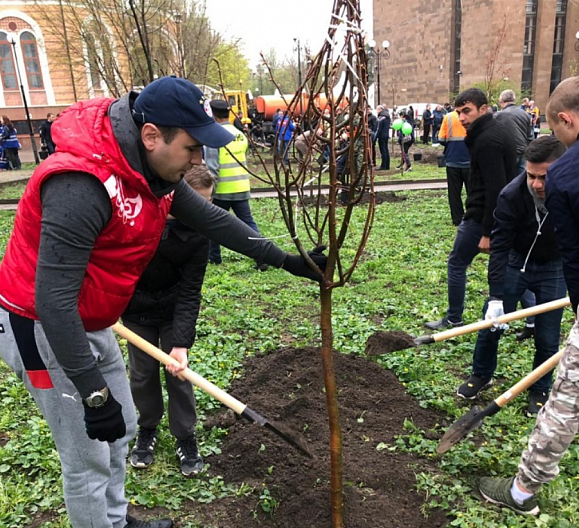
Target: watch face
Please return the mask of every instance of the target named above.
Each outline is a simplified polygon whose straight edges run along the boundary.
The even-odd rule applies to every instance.
[[[96,394],[90,398],[90,405],[93,407],[98,407],[102,405],[105,401],[105,399],[103,395],[99,394]]]

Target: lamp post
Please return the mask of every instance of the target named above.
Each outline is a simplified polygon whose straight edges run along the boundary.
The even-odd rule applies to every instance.
[[[178,69],[179,77],[185,78],[184,63],[184,58],[182,36],[182,13],[178,10],[173,11],[173,16],[176,30],[178,59]]]
[[[376,69],[377,77],[377,94],[378,98],[377,105],[381,104],[381,92],[380,94],[381,86],[381,58],[383,55],[387,59],[389,58],[390,54],[389,48],[390,44],[389,40],[384,40],[381,44],[382,49],[379,49],[375,40],[371,39],[368,44],[373,51],[375,58]]]
[[[300,92],[299,94],[299,98],[300,116],[302,113],[302,100],[301,87],[302,83],[301,62],[301,46],[299,38],[295,38],[293,39],[297,46],[297,56],[298,78],[298,88]]]
[[[36,165],[40,163],[40,160],[34,135],[34,131],[30,117],[27,101],[24,89],[22,82],[22,77],[20,71],[18,59],[16,51],[16,41],[13,35],[10,41],[12,46],[16,69],[22,97],[26,115],[27,123],[28,123],[30,139]]]

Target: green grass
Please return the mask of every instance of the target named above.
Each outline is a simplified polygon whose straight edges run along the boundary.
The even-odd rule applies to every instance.
[[[19,199],[22,195],[26,186],[26,182],[12,183],[14,184],[5,185],[0,187],[0,199]]]
[[[342,353],[363,355],[367,338],[378,330],[400,330],[416,336],[424,334],[423,322],[440,317],[446,307],[446,261],[456,230],[451,224],[445,192],[406,192],[407,201],[378,205],[370,242],[351,283],[334,291],[334,348]],[[272,352],[283,346],[320,345],[318,287],[274,268],[264,273],[255,272],[248,258],[223,250],[224,265],[209,267],[203,289],[203,305],[199,320],[197,340],[192,352],[194,369],[224,389],[235,378],[242,377],[245,358],[260,352]],[[437,463],[437,473],[417,474],[417,488],[429,496],[424,509],[441,505],[455,516],[449,526],[467,528],[567,528],[579,526],[579,448],[574,444],[561,464],[561,475],[541,493],[542,516],[531,520],[482,504],[474,492],[477,478],[483,475],[513,475],[534,421],[524,417],[525,397],[521,397],[492,418],[487,418],[477,436],[477,446],[468,438],[441,457],[434,452],[437,444],[407,422],[407,433],[382,449],[412,452]],[[36,511],[52,511],[56,515],[49,528],[65,528],[59,468],[48,430],[21,384],[0,361],[0,433],[9,440],[0,449],[0,526],[11,528],[26,526]],[[475,336],[471,336],[394,353],[377,360],[386,368],[392,369],[409,391],[424,407],[445,411],[450,424],[469,409],[454,396],[456,388],[469,372]],[[173,445],[164,422],[158,452],[158,461],[149,472],[128,472],[127,492],[133,503],[148,506],[164,505],[176,517],[185,501],[206,501],[248,493],[248,487],[229,487],[209,471],[184,486],[173,453]],[[486,393],[487,404],[532,369],[533,348],[530,343],[517,344],[512,331],[501,341],[496,387]],[[275,199],[252,200],[252,209],[262,233],[289,251],[295,251],[282,223]],[[486,275],[487,256],[477,257],[468,271],[465,321],[478,321],[487,292]],[[201,454],[219,453],[220,430],[199,433]],[[213,399],[197,390],[199,420],[218,406]],[[4,247],[12,225],[13,213],[0,213],[0,250]],[[353,215],[351,233],[360,233],[362,215]],[[571,310],[565,310],[563,334],[568,333],[572,320]],[[188,518],[181,526],[195,527],[198,520]],[[342,252],[346,256],[353,252],[348,244]]]

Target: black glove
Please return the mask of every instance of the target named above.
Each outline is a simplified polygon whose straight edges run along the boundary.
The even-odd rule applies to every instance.
[[[122,406],[114,398],[109,388],[109,394],[107,400],[103,406],[97,408],[88,406],[83,400],[85,415],[84,417],[87,434],[90,439],[96,439],[100,441],[112,442],[123,437],[126,433],[126,427],[124,419],[122,415]]]
[[[296,276],[304,277],[317,282],[322,282],[322,275],[312,269],[306,261],[301,255],[290,255],[288,254],[282,265],[283,269]],[[318,246],[312,251],[308,252],[309,256],[316,265],[324,272],[328,258],[323,253],[327,246]]]

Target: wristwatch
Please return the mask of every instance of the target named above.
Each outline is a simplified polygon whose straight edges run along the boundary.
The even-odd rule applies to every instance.
[[[103,388],[103,389],[93,392],[86,398],[84,400],[88,407],[97,408],[101,407],[105,404],[107,400],[109,395],[109,391],[108,387]]]

